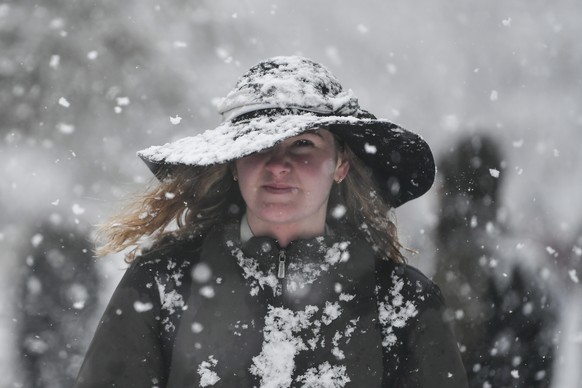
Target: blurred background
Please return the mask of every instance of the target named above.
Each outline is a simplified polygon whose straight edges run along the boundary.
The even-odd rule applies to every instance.
[[[435,186],[427,195],[396,210],[403,244],[418,251],[409,261],[439,282],[446,294],[461,296],[470,306],[452,304],[450,320],[473,324],[477,319],[468,311],[495,294],[505,310],[476,313],[479,319],[497,317],[501,330],[485,339],[488,357],[504,354],[511,382],[501,386],[527,386],[523,379],[527,373],[541,386],[582,387],[582,293],[579,278],[582,274],[582,51],[582,3],[577,0],[480,2],[467,0],[433,1],[370,0],[363,2],[340,0],[304,1],[196,0],[152,1],[0,0],[0,226],[0,387],[67,386],[75,375],[100,314],[125,266],[122,256],[93,259],[93,227],[122,205],[125,196],[143,188],[152,177],[135,152],[216,126],[220,119],[215,109],[216,99],[225,95],[244,71],[262,59],[277,55],[301,54],[327,66],[347,88],[352,89],[365,109],[421,134],[432,147],[439,170]],[[523,352],[510,344],[526,341],[517,332],[529,324],[545,350],[539,351],[542,367],[526,373]],[[466,366],[478,381],[475,386],[495,386],[491,370],[483,372],[492,361],[483,359]],[[524,320],[508,324],[515,311],[523,312]],[[512,337],[498,335],[511,326]]]

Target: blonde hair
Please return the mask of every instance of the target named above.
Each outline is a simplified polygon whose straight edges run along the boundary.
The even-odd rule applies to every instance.
[[[156,243],[169,235],[202,235],[218,222],[222,222],[225,217],[234,217],[244,205],[238,187],[233,180],[227,163],[209,166],[176,166],[170,175],[161,181],[155,181],[149,189],[135,201],[129,204],[105,223],[99,226],[97,236],[99,240],[103,240],[106,243],[95,251],[98,256],[103,256],[130,248],[125,261],[132,261],[141,251],[141,243],[144,238],[152,238]]]
[[[240,216],[246,207],[228,164],[220,164],[209,166],[176,166],[171,175],[160,182],[156,182],[136,201],[131,203],[120,212],[98,228],[98,237],[106,242],[95,253],[100,256],[129,249],[125,261],[132,261],[141,251],[141,239],[152,238],[156,244],[168,236],[204,236],[212,226]],[[350,169],[344,181],[340,184],[335,184],[330,194],[328,222],[340,226],[347,226],[356,231],[384,258],[396,262],[406,262],[401,252],[402,246],[399,242],[391,206],[382,199],[368,169],[348,147],[341,146],[341,153],[350,161]]]
[[[353,152],[349,147],[342,146],[344,156],[350,163],[350,169],[344,181],[332,188],[328,206],[330,216],[328,219],[330,223],[336,222],[348,225],[372,245],[373,249],[379,253],[383,258],[399,263],[407,262],[401,251],[404,247],[400,244],[397,231],[394,209],[387,201],[383,199],[370,171]]]

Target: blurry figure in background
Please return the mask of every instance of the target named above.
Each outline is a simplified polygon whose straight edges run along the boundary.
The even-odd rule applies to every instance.
[[[546,286],[549,271],[544,269],[543,254],[530,244],[513,239],[508,233],[505,225],[507,216],[500,204],[500,189],[503,177],[503,160],[500,149],[496,142],[484,135],[473,135],[461,140],[455,148],[441,160],[439,170],[442,176],[442,190],[440,194],[440,217],[436,231],[437,267],[434,279],[442,288],[449,307],[448,318],[453,321],[471,387],[545,387],[550,386],[553,350],[553,331],[555,327],[555,307],[550,305],[550,292]]]
[[[19,339],[22,368],[27,387],[59,388],[71,386],[78,371],[88,345],[87,332],[91,331],[95,322],[94,316],[99,286],[99,277],[95,267],[92,246],[85,228],[78,225],[69,226],[60,215],[54,214],[32,231],[30,239],[30,248],[25,249],[22,253],[24,267],[22,271],[21,306],[16,310],[20,312]]]
[[[582,360],[582,267],[582,229],[570,244],[564,244],[559,256],[565,258],[562,274],[563,297],[561,313],[560,322],[560,351],[555,364],[555,377],[553,381],[554,387],[561,388],[582,388],[582,368],[580,368],[580,360]]]

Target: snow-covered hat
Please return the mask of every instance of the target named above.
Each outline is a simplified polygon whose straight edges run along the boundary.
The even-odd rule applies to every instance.
[[[384,197],[392,206],[396,207],[425,193],[431,186],[434,180],[435,170],[433,155],[428,145],[421,137],[386,120],[379,119],[361,108],[351,90],[344,91],[337,79],[325,67],[306,58],[295,56],[269,58],[254,66],[239,79],[235,87],[217,106],[224,121],[216,128],[160,146],[154,146],[137,152],[156,176],[161,179],[176,165],[204,166],[229,162],[273,146],[279,142],[308,130],[324,127],[340,137],[370,169]]]

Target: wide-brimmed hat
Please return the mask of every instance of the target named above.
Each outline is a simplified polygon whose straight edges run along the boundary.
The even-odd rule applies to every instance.
[[[269,58],[254,66],[239,79],[235,87],[218,105],[218,109],[223,118],[222,125],[194,136],[186,137],[164,145],[150,147],[137,153],[160,180],[177,165],[202,166],[225,163],[271,147],[279,142],[308,130],[326,128],[343,140],[370,170],[383,196],[394,208],[425,193],[434,181],[435,167],[432,153],[427,143],[418,135],[404,129],[389,121],[377,118],[360,107],[351,90],[344,90],[339,82],[325,67],[306,58],[294,56]]]

